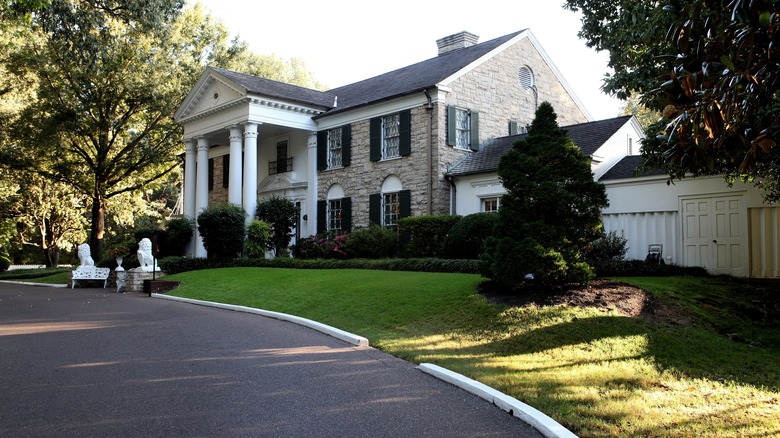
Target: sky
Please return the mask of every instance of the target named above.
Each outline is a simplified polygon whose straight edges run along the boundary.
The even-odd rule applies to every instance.
[[[589,48],[576,36],[581,26],[579,15],[562,8],[563,0],[448,0],[391,0],[387,2],[359,0],[199,0],[203,5],[230,30],[232,36],[239,36],[254,51],[260,54],[274,54],[285,59],[300,58],[319,82],[331,88],[359,81],[437,56],[436,40],[465,30],[479,36],[479,43],[529,28],[595,121],[619,115],[621,102],[602,93],[600,89],[604,75],[608,72],[608,55]]]

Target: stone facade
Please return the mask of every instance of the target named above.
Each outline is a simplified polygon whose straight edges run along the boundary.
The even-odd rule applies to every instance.
[[[224,187],[223,180],[223,160],[229,160],[229,155],[223,155],[214,157],[213,158],[213,186],[211,190],[209,190],[208,197],[208,205],[223,204],[228,202],[229,196],[228,187]]]
[[[447,106],[451,105],[479,112],[479,131],[481,144],[493,138],[509,135],[509,121],[516,121],[521,127],[530,124],[534,117],[536,108],[543,101],[549,101],[557,111],[559,124],[565,125],[586,122],[586,117],[545,60],[528,39],[523,39],[448,84],[452,91],[446,94],[445,102],[435,102],[431,111],[422,106],[411,108],[412,147],[410,156],[375,162],[369,161],[369,119],[352,122],[352,161],[349,167],[318,172],[318,200],[325,200],[329,189],[336,183],[344,189],[344,195],[352,199],[352,228],[366,227],[369,221],[369,194],[381,192],[382,183],[388,176],[395,175],[402,181],[403,189],[411,191],[411,215],[446,214],[450,212],[451,185],[444,177],[451,166],[470,152],[447,146]],[[518,77],[519,71],[524,65],[533,71],[538,98],[531,90],[523,90]],[[429,131],[434,150],[431,159],[433,174],[428,171]],[[431,189],[431,208],[428,207],[428,193]]]

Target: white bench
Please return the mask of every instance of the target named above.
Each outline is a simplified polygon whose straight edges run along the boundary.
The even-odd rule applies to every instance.
[[[104,289],[106,287],[109,274],[110,274],[110,268],[103,268],[91,266],[82,266],[73,271],[72,270],[71,287],[74,288],[77,280],[102,280]]]

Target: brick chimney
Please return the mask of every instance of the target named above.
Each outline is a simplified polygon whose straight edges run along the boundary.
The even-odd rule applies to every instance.
[[[464,31],[442,38],[436,41],[438,48],[438,54],[441,55],[451,51],[477,45],[479,37],[477,35]]]

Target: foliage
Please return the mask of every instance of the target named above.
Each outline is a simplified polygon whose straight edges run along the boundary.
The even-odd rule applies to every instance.
[[[615,260],[619,260],[623,259],[628,249],[627,245],[627,240],[622,233],[619,236],[615,230],[606,233],[602,233],[601,237],[593,241],[590,247],[584,255],[585,260],[590,264]]]
[[[604,185],[594,182],[589,162],[558,125],[556,113],[547,101],[539,106],[526,138],[516,143],[501,159],[497,173],[508,193],[502,197],[494,234],[486,240],[483,256],[483,274],[494,280],[503,287],[516,290],[531,284],[538,286],[561,286],[569,283],[586,284],[591,277],[587,265],[580,263],[582,249],[599,235],[601,227],[601,208],[608,206]],[[533,284],[526,279],[528,274],[533,275]]]
[[[656,123],[661,119],[662,115],[660,111],[648,108],[639,102],[638,96],[634,95],[630,95],[627,99],[619,112],[623,115],[634,115],[637,119],[638,122],[644,131],[648,130],[650,126]]]
[[[207,207],[197,217],[198,231],[203,240],[203,244],[208,253],[208,258],[231,258],[240,256],[242,251],[246,232],[245,220],[246,214],[242,207],[231,204],[218,204]]]
[[[604,90],[624,98],[635,92],[643,106],[663,113],[665,119],[649,127],[643,151],[650,167],[664,167],[675,180],[690,175],[724,175],[728,182],[738,179],[751,181],[765,190],[766,201],[780,200],[780,152],[776,146],[780,132],[780,55],[775,49],[780,33],[780,11],[776,0],[721,2],[702,0],[678,0],[661,7],[656,2],[575,0],[566,0],[567,8],[582,12],[583,27],[579,34],[590,47],[610,52],[610,65],[616,72],[605,79]]]
[[[693,276],[708,276],[706,269],[699,267],[687,267],[669,264],[650,263],[643,260],[603,259],[589,262],[598,277],[612,277],[619,276],[623,277],[634,276],[676,276],[680,275]]]
[[[358,229],[350,233],[350,257],[357,258],[378,259],[389,258],[397,256],[398,250],[398,238],[395,232],[394,232],[371,222],[367,228]]]
[[[458,259],[478,259],[483,251],[484,245],[484,241],[493,234],[493,230],[498,220],[498,215],[494,213],[477,213],[465,216],[452,227],[445,240],[445,256],[449,258]]]
[[[298,221],[299,210],[293,201],[273,195],[271,198],[259,202],[256,211],[256,218],[265,222],[271,225],[271,235],[267,245],[268,249],[273,251],[277,257],[285,255],[293,236],[292,232]]]
[[[457,224],[461,217],[452,215],[433,215],[429,216],[411,216],[398,220],[399,232],[402,236],[408,237],[409,241],[404,245],[403,252],[404,256],[413,257],[439,257],[443,256],[446,236],[454,225]]]
[[[137,248],[137,244],[131,240],[124,237],[120,237],[114,241],[110,243],[108,251],[107,250],[104,256],[111,259],[115,259],[119,257],[127,257],[136,252]]]
[[[339,234],[325,233],[320,235],[301,239],[292,247],[292,253],[294,257],[302,259],[347,259],[350,255],[350,236],[347,234]]]
[[[246,253],[248,258],[264,258],[267,247],[267,243],[270,237],[271,229],[271,225],[263,221],[257,220],[252,220],[247,231]]]
[[[3,256],[0,255],[0,272],[8,270],[11,264],[11,262],[7,257]]]
[[[444,272],[473,274],[478,272],[478,262],[474,260],[454,260],[430,258],[418,259],[414,258],[374,259],[350,259],[346,260],[332,259],[313,259],[283,258],[265,259],[261,258],[251,259],[243,258],[221,259],[188,258],[182,257],[170,257],[159,260],[159,264],[162,270],[169,274],[191,271],[232,267],[263,267],[305,269],[358,269],[419,272]]]
[[[166,222],[165,227],[159,238],[160,258],[172,256],[183,256],[186,250],[187,245],[191,240],[193,236],[193,227],[191,221],[185,217],[178,217],[170,219]]]

